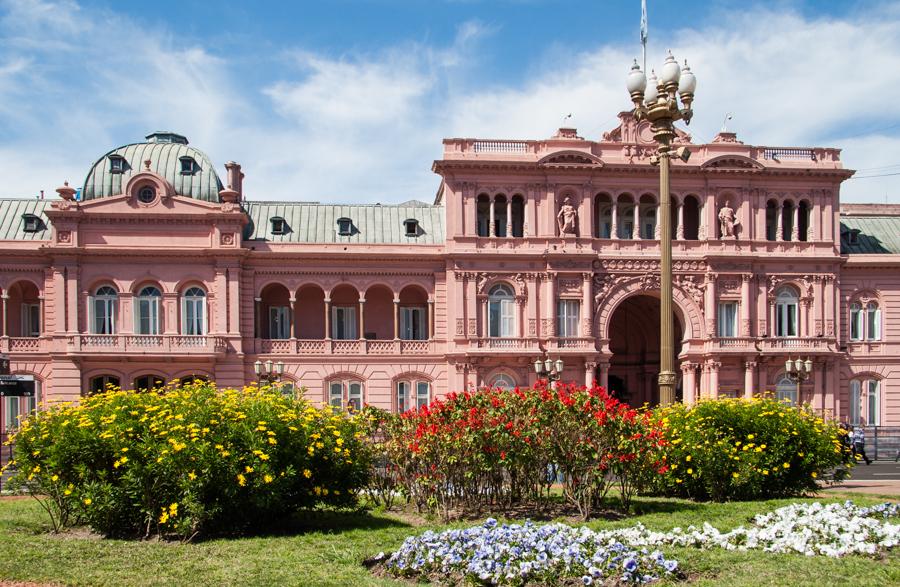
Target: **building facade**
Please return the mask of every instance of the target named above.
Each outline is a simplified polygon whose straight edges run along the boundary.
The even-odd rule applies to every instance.
[[[565,381],[598,382],[634,405],[655,401],[659,356],[659,279],[658,170],[649,162],[654,147],[648,126],[622,112],[619,126],[593,142],[564,127],[547,140],[445,139],[443,157],[432,166],[441,181],[433,204],[413,200],[399,205],[350,205],[257,201],[243,194],[241,166],[226,162],[224,184],[208,157],[176,133],[153,133],[145,141],[114,149],[96,160],[79,191],[64,184],[55,199],[0,200],[0,351],[10,355],[13,373],[34,375],[46,401],[75,400],[110,383],[143,389],[176,378],[203,377],[231,387],[255,380],[254,362],[284,363],[283,381],[306,387],[309,398],[340,405],[371,404],[400,411],[451,391],[486,385],[533,384],[536,358],[563,359]],[[748,395],[764,390],[868,426],[900,423],[900,206],[839,205],[840,185],[853,173],[842,167],[838,149],[745,146],[733,133],[721,132],[710,144],[695,144],[682,132],[676,142],[691,148],[691,160],[674,164],[672,174],[674,287],[679,399]],[[31,400],[5,397],[3,426],[33,407]],[[788,358],[812,367],[808,378],[798,383],[784,372]]]

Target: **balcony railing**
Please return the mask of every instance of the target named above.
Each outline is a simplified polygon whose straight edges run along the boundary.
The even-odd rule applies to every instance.
[[[0,337],[0,352],[5,353],[31,353],[46,352],[48,349],[48,340],[40,337]]]
[[[709,340],[709,350],[719,350],[726,351],[731,350],[746,351],[750,349],[755,350],[755,343],[757,339],[753,337],[719,337]]]
[[[498,338],[491,337],[487,338],[481,338],[476,340],[476,346],[482,349],[504,351],[539,350],[539,339],[535,338]]]
[[[774,338],[763,338],[759,339],[760,350],[764,352],[775,352],[787,350],[808,351],[825,351],[829,350],[830,339],[815,337],[778,337]]]
[[[156,354],[214,354],[227,352],[227,343],[224,338],[205,335],[201,336],[181,335],[147,335],[125,334],[103,335],[81,334],[70,337],[69,342],[70,351],[84,353],[125,353]]]
[[[435,340],[363,340],[355,339],[351,340],[319,339],[257,339],[257,352],[261,354],[338,355],[398,355],[405,354],[426,355],[435,353]]]
[[[549,346],[553,349],[562,350],[596,350],[596,343],[594,338],[590,337],[560,337],[552,340]]]

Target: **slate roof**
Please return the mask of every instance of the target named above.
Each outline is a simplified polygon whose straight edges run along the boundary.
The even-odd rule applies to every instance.
[[[275,243],[336,243],[425,245],[442,244],[445,240],[444,217],[445,208],[418,201],[411,201],[396,205],[356,205],[322,204],[314,202],[260,202],[248,201],[243,204],[251,220],[245,231],[245,240],[263,240]],[[337,221],[340,217],[352,219],[353,235],[339,236]],[[272,217],[281,217],[287,222],[287,232],[283,234],[272,234]],[[408,219],[417,219],[419,227],[418,236],[406,236],[404,222]]]
[[[0,240],[14,240],[21,241],[50,240],[49,220],[43,213],[50,205],[50,200],[33,199],[0,199]],[[41,218],[43,223],[42,230],[35,232],[24,232],[23,214],[33,214]]]
[[[900,216],[842,216],[840,220],[841,224],[841,254],[900,254]],[[852,231],[858,231],[855,242],[851,242],[851,235]]]
[[[173,185],[176,194],[210,202],[219,202],[219,192],[223,187],[212,163],[206,154],[196,148],[188,146],[186,139],[180,135],[167,132],[156,132],[147,136],[147,141],[119,147],[108,152],[95,162],[86,176],[81,199],[86,200],[117,195],[123,193],[123,187],[131,176],[145,169],[144,160],[151,160],[150,169],[163,177]],[[122,173],[111,172],[110,156],[121,156],[127,163],[126,170]],[[188,156],[193,158],[198,166],[192,174],[182,174],[180,158]]]

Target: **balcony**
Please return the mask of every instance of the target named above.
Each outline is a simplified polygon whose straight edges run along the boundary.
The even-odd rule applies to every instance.
[[[707,342],[707,351],[730,352],[753,352],[756,350],[755,343],[757,339],[753,337],[716,337]]]
[[[36,353],[47,352],[49,349],[49,343],[48,339],[41,337],[0,337],[0,353]]]
[[[532,351],[539,352],[539,338],[500,338],[490,337],[488,338],[480,338],[475,340],[474,344],[477,348],[490,351],[509,352]]]
[[[549,347],[551,350],[566,351],[596,351],[596,345],[594,337],[561,337],[549,340]]]
[[[835,350],[832,348],[834,341],[831,339],[816,337],[786,337],[782,338],[763,338],[759,339],[759,348],[761,352],[783,353],[784,351],[795,352],[829,352]]]
[[[228,345],[224,338],[213,336],[165,335],[147,335],[121,334],[107,335],[81,334],[70,337],[68,346],[69,352],[84,354],[92,354],[96,353],[109,354],[180,354],[198,355],[221,354],[227,352]]]
[[[436,353],[436,343],[432,340],[382,340],[286,339],[256,339],[256,347],[258,354],[269,354],[284,355],[288,354],[309,355],[360,355],[373,356],[428,355]]]

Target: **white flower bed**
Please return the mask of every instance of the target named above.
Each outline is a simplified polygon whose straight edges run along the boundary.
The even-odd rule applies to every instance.
[[[401,548],[387,559],[386,568],[395,574],[408,576],[451,575],[492,584],[522,584],[526,582],[556,582],[580,578],[585,585],[608,580],[630,583],[645,583],[676,572],[679,564],[658,551],[649,552],[648,547],[673,546],[743,550],[757,549],[769,552],[839,557],[850,554],[871,554],[900,545],[900,525],[889,522],[900,515],[900,505],[887,503],[871,507],[860,507],[848,502],[824,505],[820,503],[794,504],[755,517],[748,528],[742,526],[723,533],[706,522],[702,527],[676,528],[669,532],[651,531],[640,524],[624,529],[593,531],[585,527],[575,528],[562,524],[533,525],[530,521],[523,524],[499,525],[491,518],[480,526],[437,533],[430,531],[406,539]]]
[[[900,515],[900,506],[887,503],[871,507],[861,507],[849,502],[824,505],[819,502],[789,505],[767,514],[756,515],[748,529],[742,526],[723,533],[706,522],[700,529],[691,526],[684,530],[676,528],[669,532],[657,532],[649,530],[639,524],[631,528],[598,532],[602,539],[622,542],[631,546],[691,546],[703,548],[718,547],[730,550],[746,550],[755,549],[777,553],[801,553],[808,556],[819,555],[838,557],[850,554],[873,554],[879,550],[892,548],[900,544],[900,525],[887,521]]]

